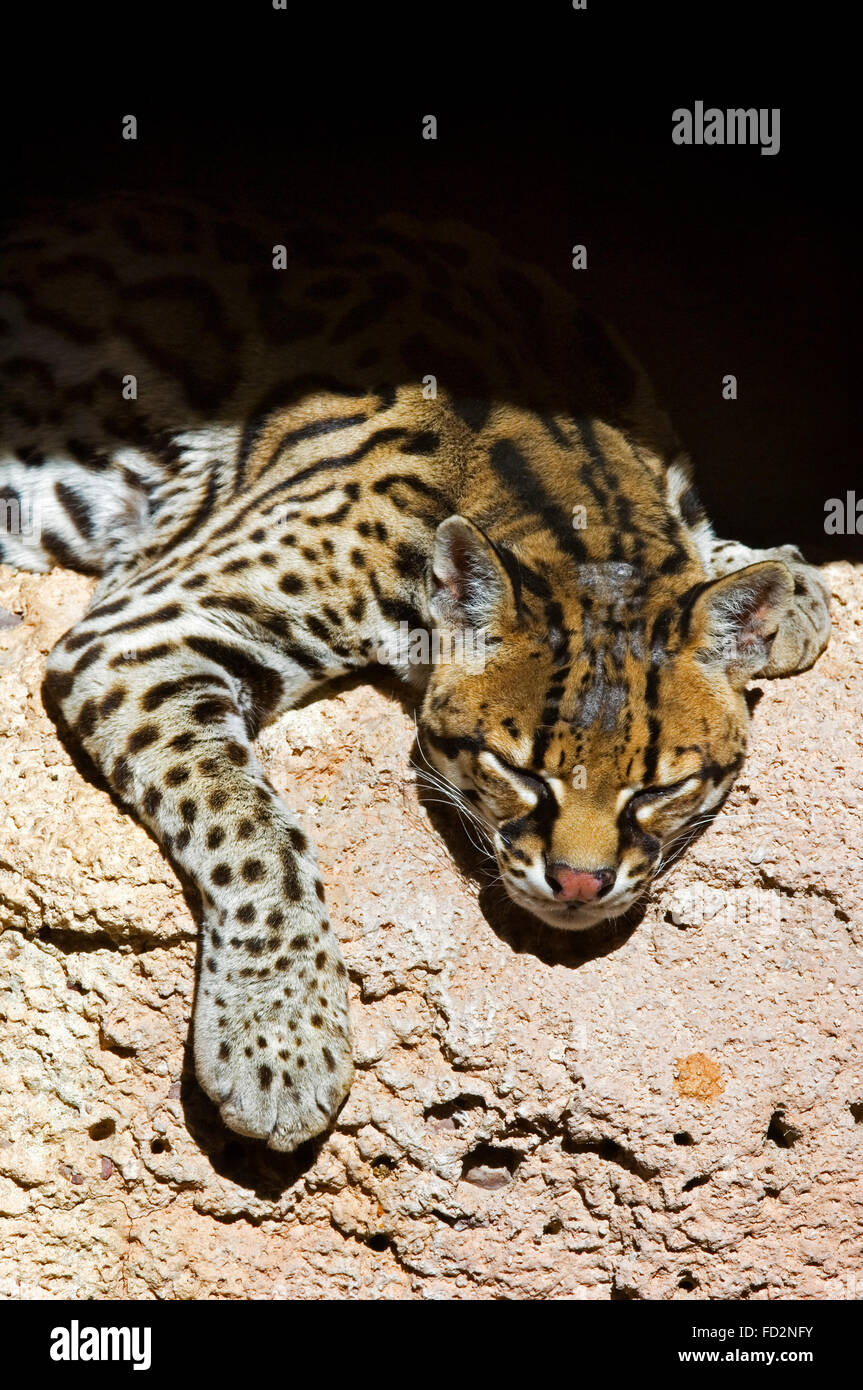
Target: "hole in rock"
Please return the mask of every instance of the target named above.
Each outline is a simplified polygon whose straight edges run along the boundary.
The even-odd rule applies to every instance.
[[[478,1109],[485,1110],[486,1106],[482,1096],[467,1093],[458,1096],[449,1101],[435,1104],[427,1108],[425,1112],[426,1121],[434,1121],[439,1129],[460,1129],[463,1125],[468,1111]]]
[[[517,1151],[512,1149],[482,1144],[466,1155],[463,1161],[462,1179],[477,1186],[492,1190],[508,1185],[517,1166],[522,1161],[523,1155]]]
[[[772,1114],[765,1138],[779,1147],[786,1148],[791,1148],[801,1136],[801,1132],[787,1121],[781,1107]]]
[[[569,1154],[578,1154],[591,1153],[608,1162],[615,1163],[645,1180],[649,1180],[656,1176],[657,1169],[643,1162],[617,1141],[607,1137],[596,1139],[574,1139],[569,1136],[564,1136],[561,1145],[562,1152]]]
[[[130,1058],[136,1056],[136,1047],[129,1045],[124,1045],[116,1041],[109,1040],[100,1030],[99,1043],[101,1050],[108,1052],[120,1058]]]
[[[111,1137],[116,1132],[116,1124],[114,1120],[106,1117],[92,1124],[88,1129],[88,1133],[91,1139],[98,1141]]]
[[[690,1133],[683,1131],[674,1133],[673,1140],[676,1145],[685,1146],[691,1146],[696,1142]]]
[[[370,1166],[375,1169],[385,1171],[393,1171],[397,1165],[396,1159],[389,1155],[385,1154],[381,1154],[374,1157],[371,1161]]]

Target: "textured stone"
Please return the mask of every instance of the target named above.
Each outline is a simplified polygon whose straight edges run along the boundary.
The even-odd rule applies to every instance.
[[[811,1298],[852,1296],[861,1284],[863,1089],[859,995],[863,923],[862,572],[830,565],[836,632],[829,651],[809,674],[766,686],[754,720],[750,758],[726,808],[657,885],[640,925],[626,939],[586,943],[531,924],[507,906],[458,829],[419,802],[411,769],[414,718],[389,692],[349,687],[282,719],[260,740],[265,765],[318,843],[332,916],[350,970],[358,1068],[354,1088],[333,1132],[301,1154],[284,1157],[228,1133],[190,1075],[186,1040],[194,986],[194,924],[179,883],[148,835],[76,769],[40,705],[44,654],[84,609],[91,582],[60,571],[41,577],[0,570],[0,606],[23,620],[0,625],[0,1297],[126,1298],[356,1297]]]

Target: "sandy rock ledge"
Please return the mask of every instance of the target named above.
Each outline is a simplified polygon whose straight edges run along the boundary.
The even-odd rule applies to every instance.
[[[0,605],[23,620],[0,624],[0,1290],[2,1298],[827,1298],[860,1296],[863,1283],[863,1076],[859,998],[863,936],[863,571],[830,565],[836,632],[829,652],[806,676],[763,686],[747,766],[723,814],[664,878],[635,932],[594,955],[520,918],[483,886],[465,841],[419,803],[410,764],[414,720],[387,692],[350,688],[284,718],[261,740],[267,768],[317,840],[331,911],[351,972],[358,1078],[335,1131],[309,1152],[285,1159],[228,1133],[190,1075],[186,1043],[194,981],[194,923],[178,881],[147,834],[77,771],[41,707],[39,691],[46,651],[84,609],[91,584],[72,574],[15,575],[0,566]]]

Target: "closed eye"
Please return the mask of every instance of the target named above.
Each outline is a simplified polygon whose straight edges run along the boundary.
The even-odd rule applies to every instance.
[[[543,777],[537,774],[526,771],[509,763],[493,750],[486,749],[480,754],[479,764],[499,777],[503,775],[508,779],[514,779],[523,790],[532,794],[537,800],[537,804],[547,795],[552,795],[551,790]]]
[[[526,783],[530,784],[534,789],[544,787],[546,784],[544,778],[538,774],[526,771],[509,763],[498,755],[493,753],[492,755],[501,766],[510,774]]]
[[[634,813],[641,809],[650,806],[667,798],[673,798],[683,793],[685,789],[693,790],[701,781],[696,775],[691,775],[672,784],[647,788],[636,793],[632,796],[628,804],[628,810]]]

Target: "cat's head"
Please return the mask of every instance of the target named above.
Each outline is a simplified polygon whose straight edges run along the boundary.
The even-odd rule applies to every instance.
[[[641,896],[660,867],[725,797],[743,760],[749,717],[743,687],[763,666],[794,585],[785,565],[770,560],[709,583],[695,570],[684,584],[649,586],[633,567],[619,560],[581,566],[568,576],[493,545],[479,529],[462,517],[451,517],[438,528],[428,582],[428,607],[438,632],[436,656],[423,703],[419,734],[421,756],[451,788],[495,857],[503,883],[514,902],[556,928],[581,929],[623,914]]]

